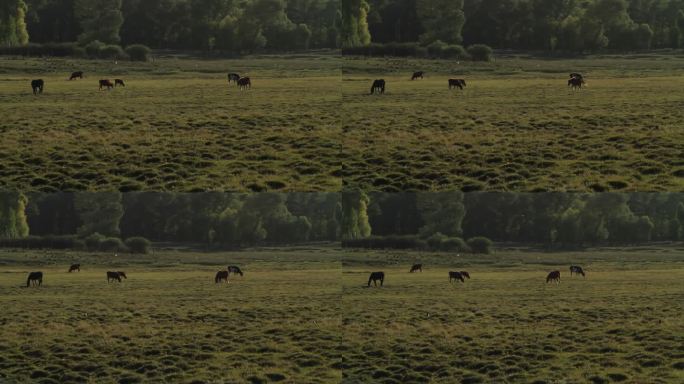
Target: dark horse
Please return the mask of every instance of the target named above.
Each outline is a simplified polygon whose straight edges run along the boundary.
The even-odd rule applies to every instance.
[[[102,90],[105,86],[108,90],[114,88],[114,85],[110,80],[106,79],[101,79],[103,80],[99,80],[99,89]]]
[[[422,264],[415,264],[411,267],[410,272],[411,273],[418,271],[422,272]]]
[[[422,71],[417,71],[419,72],[414,72],[412,76],[411,80],[415,80],[419,78],[422,79],[425,73]]]
[[[106,272],[108,283],[113,281],[115,280],[119,282],[122,282],[122,277],[127,278],[126,274],[124,272],[120,271],[110,271]]]
[[[573,273],[581,275],[586,278],[585,273],[582,268],[583,267],[577,266],[570,266],[570,274],[572,277]]]
[[[449,281],[451,284],[452,280],[460,280],[461,282],[465,282],[464,276],[463,276],[461,272],[450,271],[449,274]]]
[[[554,281],[558,284],[560,283],[560,271],[552,271],[547,275],[546,282],[547,283]]]
[[[232,81],[236,83],[239,81],[240,77],[240,75],[236,73],[229,73],[227,77],[228,77],[228,83],[230,84],[231,80]]]
[[[78,72],[73,72],[70,77],[69,80],[73,80],[78,78],[79,79],[83,79],[84,75],[85,74],[81,71],[76,71]]]
[[[465,278],[470,279],[470,276],[468,272],[466,271],[460,271],[460,274]]]
[[[583,75],[579,73],[571,73],[570,76],[570,78],[576,78],[583,79]]]
[[[30,287],[32,283],[34,287],[35,285],[41,286],[42,284],[43,276],[43,272],[32,272],[28,275],[26,287]]]
[[[386,83],[384,79],[378,79],[374,81],[370,90],[370,94],[372,95],[376,92],[381,93],[379,94],[384,94],[385,90]]]
[[[215,278],[215,283],[219,283],[222,281],[228,282],[229,271],[225,270],[227,271],[220,271],[216,273]]]
[[[572,78],[568,80],[568,86],[573,88],[571,89],[575,90],[580,89],[580,91],[582,87],[585,83],[582,77],[572,77]]]
[[[44,80],[40,79],[35,79],[37,80],[32,80],[31,85],[33,92],[34,95],[38,94],[38,93],[42,94],[44,86]]]
[[[372,272],[370,275],[368,282],[368,287],[370,287],[372,281],[377,288],[377,281],[380,281],[380,286],[383,286],[384,282],[385,275],[384,272]]]
[[[80,273],[80,264],[72,264],[69,269],[68,272],[70,273],[74,271],[79,271]]]
[[[456,88],[458,88],[462,90],[466,85],[466,83],[464,79],[448,79],[449,89]]]
[[[248,77],[244,77],[237,80],[237,84],[240,90],[241,89],[245,89],[250,88],[251,90],[251,79]]]
[[[115,87],[121,85],[119,86],[125,87],[125,84],[123,80],[121,79],[115,79]]]
[[[227,269],[228,272],[231,273],[239,274],[240,276],[244,276],[244,275],[241,269],[237,266],[228,266]]]

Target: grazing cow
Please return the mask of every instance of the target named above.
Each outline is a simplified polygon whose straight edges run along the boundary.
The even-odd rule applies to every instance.
[[[127,278],[126,274],[124,272],[120,271],[107,271],[106,274],[108,283],[112,282],[115,280],[119,282],[122,282],[122,277]]]
[[[115,79],[115,87],[121,85],[119,86],[125,87],[125,84],[123,80],[121,79]]]
[[[558,284],[560,283],[560,271],[552,271],[547,275],[546,282],[547,283],[554,281]]]
[[[465,278],[470,279],[470,276],[468,272],[466,271],[460,271],[460,274]]]
[[[106,79],[101,79],[103,80],[99,80],[99,89],[101,90],[105,87],[109,90],[110,90],[115,87],[114,86],[114,85],[110,80]]]
[[[33,285],[34,286],[42,286],[43,274],[42,272],[30,272],[27,279],[26,287],[30,287],[32,283]]]
[[[465,281],[464,277],[461,272],[450,271],[449,274],[449,281],[451,284],[452,280],[460,280],[463,284]]]
[[[586,278],[585,273],[582,268],[583,267],[577,266],[570,266],[570,274],[572,277],[573,273],[581,275]]]
[[[69,269],[68,272],[70,273],[74,271],[76,271],[80,272],[80,264],[72,264]]]
[[[244,78],[240,78],[237,82],[239,89],[243,90],[249,88],[251,89],[251,79],[248,77],[242,77]]]
[[[240,276],[244,276],[243,271],[237,266],[228,266],[227,269],[228,272],[231,273],[239,274]]]
[[[73,80],[78,78],[79,79],[83,79],[84,75],[85,74],[81,71],[76,71],[78,72],[73,72],[70,77],[69,80]]]
[[[574,77],[568,80],[568,87],[572,87],[573,90],[581,90],[582,87],[585,83],[583,79],[582,78]]]
[[[418,78],[423,79],[423,77],[425,73],[422,71],[417,71],[419,72],[414,72],[411,79],[412,81],[418,79]]]
[[[371,96],[372,95],[376,92],[380,94],[384,94],[385,90],[386,83],[384,79],[378,79],[373,82],[370,92]]]
[[[222,281],[228,282],[229,273],[230,272],[226,270],[224,271],[220,271],[216,273],[215,278],[215,283],[217,284],[221,282]]]
[[[412,273],[416,271],[420,271],[422,274],[422,264],[415,264],[411,267],[410,272],[411,273]]]
[[[461,91],[466,85],[466,83],[464,79],[448,79],[449,89],[455,88],[459,88]]]
[[[384,280],[385,276],[384,272],[372,272],[370,275],[368,282],[368,287],[370,287],[372,281],[377,288],[377,281],[380,281],[380,286],[382,287],[384,283]]]
[[[239,81],[240,77],[240,75],[236,73],[229,73],[228,76],[228,83],[230,84],[231,80],[232,81],[236,83]]]
[[[31,85],[33,92],[34,95],[41,94],[43,93],[44,84],[44,80],[41,79],[31,80]]]

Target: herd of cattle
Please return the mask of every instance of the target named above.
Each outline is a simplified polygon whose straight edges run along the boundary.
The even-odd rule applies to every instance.
[[[458,281],[465,283],[465,279],[471,279],[469,272],[465,271],[449,271],[449,282]],[[372,272],[368,280],[367,286],[370,287],[372,282],[377,287],[379,281],[381,286],[383,286],[385,278],[385,273],[381,271],[376,272]],[[549,273],[546,279],[546,283],[553,282],[560,283],[560,278],[561,272],[557,270]],[[585,273],[582,267],[572,265],[574,266],[570,266],[570,275],[577,274],[586,277]],[[417,271],[422,272],[423,264],[414,264],[408,273],[413,273]]]
[[[236,73],[228,73],[228,83],[235,82],[239,89],[243,90],[251,88],[251,79],[248,77],[242,77]],[[114,83],[109,79],[99,79],[99,89],[101,90],[105,89],[110,90],[118,86],[125,87],[125,82],[121,79],[114,79]],[[34,95],[42,94],[44,89],[45,83],[44,79],[36,79],[31,81],[31,86]],[[83,71],[72,72],[69,80],[83,79],[85,75]]]
[[[570,87],[574,90],[580,90],[586,83],[583,76],[579,73],[571,73],[568,82],[568,87]],[[370,91],[370,94],[385,94],[386,82],[384,79],[377,79],[373,81]],[[450,78],[448,81],[449,90],[458,88],[458,89],[462,90],[466,87],[466,83],[464,79]],[[424,79],[425,71],[418,71],[413,73],[411,80]]]
[[[243,272],[238,266],[230,265],[226,269],[217,272],[214,280],[216,284],[223,282],[228,282],[229,275],[232,273],[244,276]],[[31,272],[28,276],[26,287],[35,286],[42,286],[43,276],[43,272]],[[449,282],[456,281],[465,282],[465,279],[471,279],[469,272],[465,271],[449,271]],[[377,287],[379,281],[382,287],[385,279],[385,273],[381,271],[379,272],[372,272],[369,277],[367,286],[370,287],[372,282]],[[107,271],[106,274],[108,284],[115,281],[122,282],[122,278],[127,279],[125,272],[121,271]],[[553,282],[560,283],[560,278],[561,272],[557,270],[549,273],[546,279],[546,283]],[[574,265],[570,267],[570,275],[577,274],[587,277],[582,267]],[[413,273],[418,271],[422,272],[423,268],[423,264],[414,264],[408,272]],[[67,272],[80,271],[81,264],[72,264]]]

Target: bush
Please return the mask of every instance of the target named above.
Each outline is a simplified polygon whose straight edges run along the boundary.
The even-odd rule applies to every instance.
[[[120,46],[116,45],[106,45],[100,49],[98,57],[105,59],[123,59],[127,57],[123,50]]]
[[[492,48],[486,45],[480,44],[475,44],[477,45],[472,45],[468,47],[467,51],[469,55],[473,61],[483,61],[487,62],[493,60],[493,52]]]
[[[107,238],[101,241],[99,245],[99,250],[106,252],[118,252],[127,250],[124,244],[119,238],[110,237],[112,238]]]
[[[456,59],[465,59],[470,58],[466,50],[463,46],[459,45],[449,45],[444,47],[442,51],[442,57],[449,59],[453,58]]]
[[[138,254],[146,254],[150,253],[151,245],[150,241],[143,237],[131,237],[126,240],[125,243],[131,253]]]
[[[442,245],[442,242],[447,239],[447,236],[446,236],[439,232],[437,232],[426,239],[427,244],[430,250],[436,251],[441,249]]]
[[[75,236],[54,236],[29,236],[24,238],[14,239],[0,239],[0,247],[5,248],[41,249],[84,249],[84,244]]]
[[[443,240],[441,244],[441,250],[445,251],[464,252],[469,252],[470,250],[467,244],[463,239],[456,237],[450,237]]]
[[[86,45],[84,48],[86,53],[89,57],[95,58],[100,56],[100,52],[105,46],[105,44],[97,40],[94,40]]]
[[[352,47],[342,49],[342,55],[380,56],[411,57],[423,57],[427,56],[427,48],[421,46],[417,43],[398,43],[378,44],[374,43],[366,46]]]
[[[386,237],[380,236],[372,236],[367,238],[350,240],[342,240],[342,246],[346,248],[384,249],[427,249],[427,243],[414,235],[391,235]]]
[[[481,254],[490,254],[493,243],[491,240],[485,237],[475,237],[468,240],[467,244],[470,249],[472,253]]]
[[[440,58],[443,56],[443,52],[444,50],[447,46],[448,45],[440,40],[436,40],[427,46],[427,50],[429,55],[432,57]]]
[[[96,232],[88,236],[83,239],[85,243],[86,249],[89,251],[99,251],[100,247],[100,243],[104,241],[106,237]]]
[[[149,61],[151,57],[151,49],[144,45],[138,44],[134,44],[126,47],[125,52],[129,57],[131,61]]]
[[[50,43],[42,44],[30,43],[23,46],[0,47],[0,55],[13,55],[33,57],[51,56],[52,57],[69,57],[67,56],[81,57],[85,55],[85,51],[75,43]]]

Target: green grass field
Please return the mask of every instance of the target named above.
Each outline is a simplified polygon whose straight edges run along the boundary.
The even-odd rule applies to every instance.
[[[542,253],[531,250],[500,250],[494,255],[480,256],[411,252],[374,252],[318,248],[268,249],[221,253],[160,250],[149,256],[106,255],[36,251],[0,251],[0,382],[86,382],[329,383],[680,383],[684,378],[684,323],[681,319],[684,300],[684,249],[674,247],[594,250],[571,253]],[[230,263],[244,266],[245,276],[219,286],[213,283],[214,272]],[[369,271],[383,270],[388,274],[383,288],[365,288]],[[27,271],[45,271],[43,288],[23,288]],[[448,283],[448,270],[468,270],[473,277],[464,284]],[[121,284],[105,282],[106,270],[125,270],[130,278]],[[585,266],[587,278],[568,277],[567,268],[572,262]],[[562,284],[544,284],[547,271],[562,269]],[[82,273],[66,273],[69,263],[82,262]],[[408,274],[411,263],[423,262],[425,272]]]
[[[412,190],[585,191],[684,191],[684,145],[682,101],[684,94],[684,61],[676,54],[589,57],[573,59],[545,59],[517,56],[501,56],[493,63],[460,62],[453,60],[373,59],[328,55],[260,56],[229,60],[165,57],[143,64],[53,59],[0,59],[0,187],[47,191],[81,190],[264,191],[338,191],[344,186],[392,192]],[[255,86],[245,93],[227,85],[225,77],[230,70],[251,76]],[[568,72],[584,72],[589,87],[578,93],[566,88]],[[124,78],[128,87],[109,92],[97,90],[98,78]],[[385,96],[367,96],[372,79],[385,78],[389,83]],[[30,94],[29,80],[40,77],[47,81],[45,93],[38,98]],[[469,83],[464,92],[447,90],[447,78],[462,77]],[[70,71],[85,70],[86,80],[66,81]],[[427,71],[425,80],[408,80],[415,69]]]
[[[347,58],[343,74],[343,128],[346,152],[343,161],[343,177],[346,185],[386,191],[461,189],[465,191],[494,190],[518,191],[681,191],[684,186],[684,147],[682,100],[684,84],[684,66],[677,56],[598,57],[560,60],[508,57],[487,64],[436,60]],[[578,93],[567,88],[569,72],[582,72],[589,86]],[[384,78],[387,82],[386,95],[370,97],[369,89],[373,79]],[[464,91],[448,90],[448,78],[464,78],[468,84]],[[425,80],[410,81],[411,73],[418,70],[427,71]]]
[[[150,190],[191,191],[210,190],[233,191],[327,191],[340,189],[338,153],[340,149],[339,132],[339,59],[333,55],[253,58],[248,60],[210,60],[162,58],[152,63],[131,64],[100,61],[48,60],[13,60],[0,57],[0,135],[0,187],[47,191],[84,190]],[[226,77],[227,72],[237,72],[252,77],[253,89],[241,92],[233,83],[229,88]],[[102,78],[123,78],[128,86],[110,91],[98,91],[98,80]],[[30,93],[30,79],[43,78],[46,82],[45,91],[39,98]],[[85,80],[67,81],[69,74],[76,69],[85,71]]]

